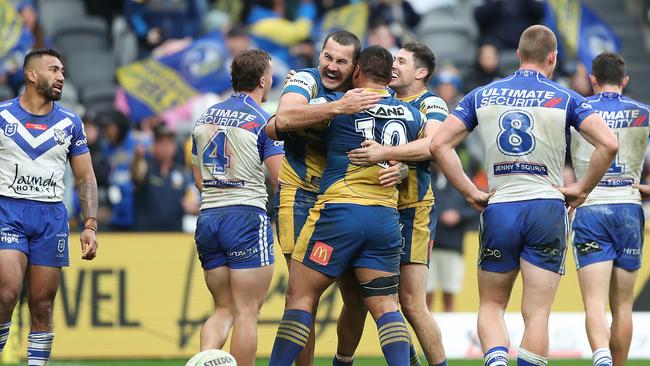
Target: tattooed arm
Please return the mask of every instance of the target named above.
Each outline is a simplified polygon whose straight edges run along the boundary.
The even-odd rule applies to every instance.
[[[97,190],[97,185],[89,152],[71,157],[70,161],[71,167],[75,177],[77,191],[84,220],[84,227],[80,237],[82,253],[82,259],[91,260],[95,257],[98,245],[96,238],[97,224],[98,195]]]

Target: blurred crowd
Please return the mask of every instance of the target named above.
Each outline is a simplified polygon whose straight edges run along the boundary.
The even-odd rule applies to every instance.
[[[274,110],[288,70],[316,66],[322,40],[329,31],[345,27],[361,37],[365,45],[378,44],[395,53],[403,43],[416,39],[428,45],[435,52],[438,67],[429,85],[453,109],[465,93],[517,69],[515,50],[520,33],[530,25],[544,22],[545,2],[540,0],[156,0],[2,0],[12,5],[23,30],[13,48],[0,55],[0,101],[20,95],[22,84],[22,58],[31,48],[54,47],[62,53],[66,70],[66,83],[61,103],[83,117],[100,191],[99,223],[102,230],[137,231],[191,231],[199,205],[199,195],[192,183],[189,134],[194,120],[207,107],[229,95],[228,65],[232,55],[251,47],[263,48],[272,54],[276,78],[272,98],[265,108]],[[174,103],[163,104],[165,96],[160,97],[160,109],[137,100],[138,94],[129,91],[129,65],[140,65],[146,77],[148,59],[159,60],[165,67],[190,68],[186,76],[188,96]],[[464,199],[451,199],[438,202],[439,224],[453,230],[475,228],[477,215],[467,209]],[[586,68],[578,62],[565,59],[555,77],[584,96],[592,93]],[[480,146],[474,138],[460,148],[467,171],[478,182],[485,184]],[[462,236],[446,233],[443,227],[439,246],[462,253]],[[66,200],[73,228],[79,215],[73,190],[68,190]],[[208,83],[189,79],[207,65],[217,70]],[[432,166],[434,188],[441,193],[451,188]],[[200,52],[184,52],[200,41],[208,41],[220,48],[217,53],[209,47],[197,48]],[[161,93],[155,89],[139,91],[146,96]],[[170,80],[168,88],[176,87]]]

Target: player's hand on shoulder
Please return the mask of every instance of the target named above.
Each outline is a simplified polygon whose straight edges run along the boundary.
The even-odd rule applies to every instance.
[[[632,187],[638,189],[642,197],[642,199],[646,200],[650,199],[650,185],[648,184],[641,184],[635,183]]]
[[[348,154],[351,163],[357,165],[369,165],[377,163],[386,160],[385,151],[385,146],[384,146],[373,140],[364,140],[361,145],[362,147],[351,150]]]
[[[96,256],[98,247],[98,243],[96,237],[96,231],[86,228],[85,227],[81,233],[80,238],[82,254],[82,259],[87,260],[93,260]]]
[[[388,167],[380,170],[379,175],[379,181],[382,187],[387,188],[393,187],[401,183],[404,177],[408,175],[408,166],[400,162],[394,161],[390,161]],[[404,171],[406,168],[406,174]]]
[[[338,114],[353,114],[372,108],[378,103],[382,96],[378,93],[366,91],[361,88],[356,88],[350,90],[340,99],[332,103],[336,103],[336,110]]]
[[[574,183],[564,187],[554,187],[557,189],[564,195],[565,204],[569,210],[569,214],[571,214],[575,208],[579,207],[586,199],[588,195],[588,192],[585,192],[579,184]]]
[[[480,212],[487,207],[489,200],[495,192],[495,191],[488,193],[482,191],[476,188],[470,195],[466,197],[467,202],[475,209]]]

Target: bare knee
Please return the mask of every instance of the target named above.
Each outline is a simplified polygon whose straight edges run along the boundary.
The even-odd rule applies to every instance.
[[[416,319],[420,318],[424,315],[425,317],[429,312],[426,303],[426,296],[423,294],[419,295],[402,289],[400,289],[399,296],[399,300],[401,308],[405,316],[409,319]]]
[[[13,309],[13,308],[17,303],[19,299],[21,290],[20,288],[12,288],[11,286],[7,286],[4,288],[0,288],[0,306],[9,308]]]
[[[53,301],[49,300],[31,301],[29,303],[29,308],[31,316],[32,328],[38,330],[47,330],[51,329],[52,325],[53,309]]]

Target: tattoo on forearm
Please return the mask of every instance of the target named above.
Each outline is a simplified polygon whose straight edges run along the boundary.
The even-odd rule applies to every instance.
[[[82,181],[77,185],[77,190],[79,197],[81,209],[84,218],[88,218],[90,217],[97,218],[98,201],[98,197],[97,186],[95,179]]]

